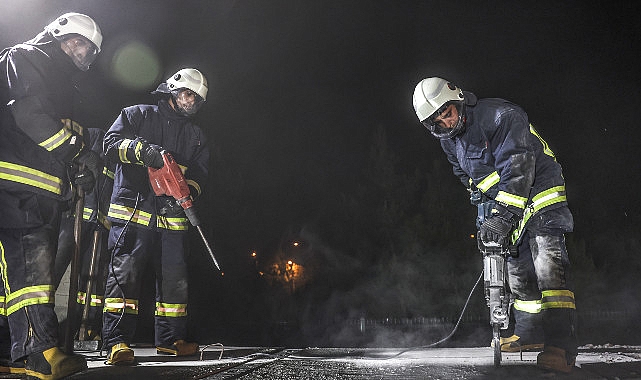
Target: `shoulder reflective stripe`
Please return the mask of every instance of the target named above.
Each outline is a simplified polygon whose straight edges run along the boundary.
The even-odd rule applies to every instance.
[[[200,187],[197,182],[196,182],[192,180],[186,180],[187,184],[191,186],[195,189],[196,189],[197,194],[195,195],[200,195],[202,192]]]
[[[128,139],[123,139],[118,148],[118,152],[120,161],[124,163],[130,163],[129,159],[127,157],[128,145],[134,140]]]
[[[516,207],[520,209],[524,209],[527,202],[527,198],[505,192],[503,191],[499,191],[495,199],[498,203],[499,202]]]
[[[532,202],[525,208],[523,216],[512,236],[512,242],[515,243],[520,236],[529,218],[537,212],[546,207],[556,203],[567,201],[565,186],[563,185],[559,185],[543,191],[537,194],[532,198]]]
[[[483,192],[485,192],[500,181],[500,177],[498,173],[495,171],[494,172],[485,177],[482,181],[481,180],[477,186],[478,190],[479,189]]]
[[[515,298],[514,303],[514,308],[521,311],[532,314],[535,314],[540,312],[542,308],[541,305],[541,300],[527,301],[520,300]]]
[[[555,156],[551,149],[549,147],[547,143],[538,133],[530,123],[530,132],[538,138],[541,143],[543,147],[543,152],[547,155],[554,158],[556,160]]]
[[[113,312],[115,313],[120,312],[124,309],[125,313],[130,314],[138,314],[138,300],[132,299],[126,299],[126,301],[121,298],[106,298],[104,301],[104,312]]]
[[[131,219],[132,222],[140,224],[145,226],[149,226],[151,217],[151,214],[140,210],[136,210],[132,217],[133,210],[135,209],[115,204],[111,204],[108,213],[108,217],[122,220],[127,221]]]
[[[66,141],[70,139],[73,135],[66,125],[62,129],[48,139],[41,142],[38,145],[44,148],[49,151],[51,151],[62,145]],[[69,119],[64,119],[67,120]]]
[[[562,308],[575,309],[575,305],[574,292],[567,290],[547,290],[542,292],[542,309]]]
[[[169,218],[164,216],[158,215],[157,218],[157,227],[172,230],[188,230],[188,222],[187,218]]]
[[[51,192],[58,195],[62,195],[62,182],[60,178],[53,176],[41,171],[28,167],[4,161],[0,161],[0,179],[2,179],[35,187]]]
[[[187,304],[172,304],[166,303],[156,302],[156,309],[155,314],[156,316],[177,317],[182,317],[187,316]]]
[[[55,288],[51,285],[38,285],[36,286],[31,286],[23,288],[15,292],[6,295],[6,307],[7,315],[10,315],[20,309],[30,305],[41,304],[53,304],[54,300]]]

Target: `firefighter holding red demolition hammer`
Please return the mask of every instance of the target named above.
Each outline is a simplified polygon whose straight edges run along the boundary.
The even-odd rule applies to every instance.
[[[190,200],[200,195],[208,175],[209,152],[206,137],[201,128],[194,123],[192,118],[206,100],[208,88],[206,77],[197,69],[184,68],[172,75],[153,92],[160,97],[156,105],[141,104],[124,108],[105,135],[104,150],[107,157],[115,162],[114,186],[108,214],[112,227],[109,235],[108,250],[111,254],[105,293],[102,343],[108,354],[107,363],[117,365],[134,364],[134,351],[129,347],[135,332],[142,277],[145,267],[153,264],[156,275],[155,344],[159,353],[181,356],[195,355],[199,349],[199,344],[187,341],[187,313],[188,285],[185,247],[189,222],[183,204],[166,191],[158,195],[151,186],[148,173],[165,166],[162,152],[168,152],[174,165],[180,168],[189,191]]]

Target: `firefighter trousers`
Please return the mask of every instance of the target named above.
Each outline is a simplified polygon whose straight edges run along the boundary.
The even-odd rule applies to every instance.
[[[156,346],[169,346],[179,339],[186,339],[188,287],[186,256],[186,231],[155,230],[129,225],[113,224],[109,232],[108,251],[111,255],[105,290],[102,339],[104,347],[108,349],[118,343],[131,343],[135,333],[144,271],[149,264],[153,264],[156,284],[156,304],[154,320]]]
[[[527,335],[537,330],[536,323],[541,323],[544,336],[543,340],[546,345],[562,348],[571,356],[577,356],[576,311],[570,276],[570,263],[565,244],[564,233],[572,230],[573,226],[572,216],[567,206],[532,216],[518,246],[518,257],[510,257],[508,261],[508,272],[510,289],[516,299],[514,305],[518,311],[515,315],[515,335]]]
[[[20,360],[32,353],[41,352],[58,345],[58,320],[54,310],[55,289],[53,283],[53,268],[56,251],[59,225],[62,203],[56,200],[26,192],[18,193],[0,192],[3,219],[8,223],[13,223],[14,228],[8,228],[4,222],[0,228],[0,272],[2,279],[0,286],[0,300],[5,302],[0,309],[0,334],[2,347],[0,351],[6,354],[7,346],[6,336],[9,331],[11,346],[10,350],[12,360]]]

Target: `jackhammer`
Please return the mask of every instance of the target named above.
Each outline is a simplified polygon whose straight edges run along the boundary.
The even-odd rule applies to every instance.
[[[181,169],[170,153],[164,150],[161,152],[163,159],[164,165],[161,169],[148,168],[149,179],[154,192],[158,196],[165,195],[172,196],[183,209],[189,221],[198,231],[213,262],[218,270],[222,270],[201,228],[199,219],[193,204],[193,200],[190,194],[189,188]]]
[[[507,258],[512,255],[516,255],[516,247],[495,242],[483,242],[478,232],[477,239],[478,248],[483,258],[484,288],[486,303],[489,309],[489,322],[493,332],[492,344],[494,355],[494,367],[500,366],[501,358],[500,331],[509,328],[511,296],[507,279]],[[478,210],[476,224],[478,229],[491,214],[495,202],[481,193],[479,189],[471,193],[470,199],[472,204],[477,206]]]

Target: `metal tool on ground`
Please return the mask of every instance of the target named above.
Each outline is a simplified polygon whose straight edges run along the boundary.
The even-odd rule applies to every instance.
[[[148,168],[150,182],[155,194],[159,196],[163,195],[172,196],[183,209],[189,221],[198,231],[213,262],[220,272],[221,268],[208,241],[203,233],[198,216],[195,209],[189,188],[181,169],[170,153],[166,151],[161,152],[163,159],[164,165],[161,169]]]
[[[80,327],[78,333],[78,339],[74,341],[74,349],[82,351],[96,351],[100,349],[101,345],[101,340],[96,340],[91,336],[89,316],[89,312],[92,300],[92,294],[95,294],[94,287],[96,280],[98,263],[99,263],[102,247],[101,229],[96,229],[93,234],[92,241],[92,249],[87,282],[85,290],[85,296]]]
[[[84,207],[84,191],[81,186],[76,186],[76,197],[74,223],[74,246],[73,255],[71,261],[69,289],[69,296],[67,306],[67,313],[65,330],[64,345],[63,349],[65,353],[70,354],[73,352],[73,348],[75,332],[75,321],[76,323],[75,313],[77,302],[78,285],[79,277],[80,253],[82,222]]]

